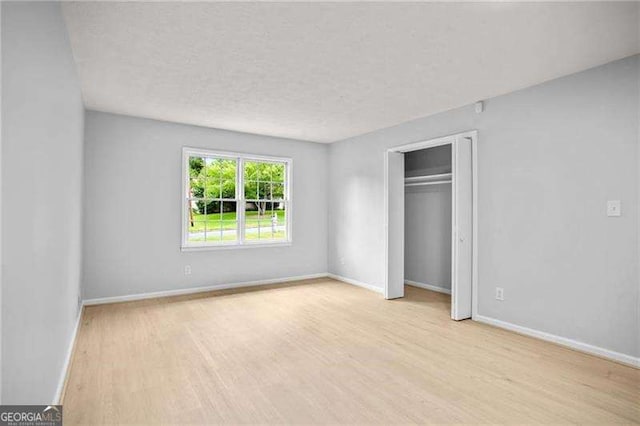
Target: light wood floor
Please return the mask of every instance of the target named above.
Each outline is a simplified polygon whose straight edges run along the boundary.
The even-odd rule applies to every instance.
[[[388,302],[372,292],[326,278],[302,283],[90,307],[85,310],[64,398],[65,424],[220,423],[395,423],[630,423],[640,421],[640,370],[471,321],[455,322],[449,319],[449,296],[407,286],[407,298]]]

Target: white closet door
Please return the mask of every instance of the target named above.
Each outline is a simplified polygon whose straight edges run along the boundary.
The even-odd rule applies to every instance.
[[[404,297],[404,209],[405,205],[404,196],[404,153],[388,152],[387,177],[388,192],[387,209],[387,236],[388,240],[387,251],[387,285],[385,291],[385,299],[392,299]]]
[[[472,231],[472,147],[470,138],[458,137],[453,144],[452,160],[453,172],[452,200],[453,208],[452,257],[452,301],[451,317],[455,320],[470,318],[472,314]]]

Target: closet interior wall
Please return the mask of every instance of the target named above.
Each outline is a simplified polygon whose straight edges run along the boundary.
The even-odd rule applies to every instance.
[[[408,284],[424,285],[447,292],[451,292],[451,238],[452,216],[452,187],[450,182],[452,169],[451,144],[406,153],[405,159],[405,279]],[[421,176],[435,176],[426,182]]]

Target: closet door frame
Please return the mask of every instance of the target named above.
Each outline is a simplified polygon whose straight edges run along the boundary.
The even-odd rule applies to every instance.
[[[384,168],[385,172],[384,181],[384,211],[385,215],[384,219],[385,267],[385,297],[389,299],[389,285],[392,279],[388,273],[396,273],[397,268],[389,269],[390,261],[397,264],[397,259],[390,255],[390,247],[397,247],[399,238],[404,245],[404,235],[392,234],[392,230],[399,228],[388,222],[398,220],[396,215],[389,217],[389,190],[398,186],[396,181],[399,177],[389,173],[389,164],[393,153],[403,153],[444,145],[450,145],[454,146],[456,141],[461,138],[467,138],[471,140],[472,184],[472,287],[472,300],[471,304],[472,314],[471,318],[475,320],[478,314],[478,216],[477,212],[478,188],[477,157],[478,134],[477,130],[469,131],[393,147],[385,151],[384,160]],[[402,220],[404,220],[404,206],[402,206]],[[452,265],[455,265],[455,259],[452,258]],[[404,253],[402,257],[404,262]]]

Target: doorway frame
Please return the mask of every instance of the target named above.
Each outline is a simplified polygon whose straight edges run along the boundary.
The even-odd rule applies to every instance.
[[[384,157],[384,233],[385,263],[384,294],[386,299],[388,299],[389,283],[388,271],[389,265],[389,248],[390,244],[389,225],[389,154],[393,152],[400,153],[406,153],[423,149],[446,145],[452,145],[459,138],[467,138],[471,139],[472,175],[472,268],[472,287],[471,291],[472,299],[472,315],[471,319],[475,320],[478,314],[478,203],[478,175],[477,171],[478,157],[478,130],[467,131],[411,143],[395,146],[385,150]],[[455,183],[455,175],[451,178]],[[404,234],[402,238],[404,242]]]

